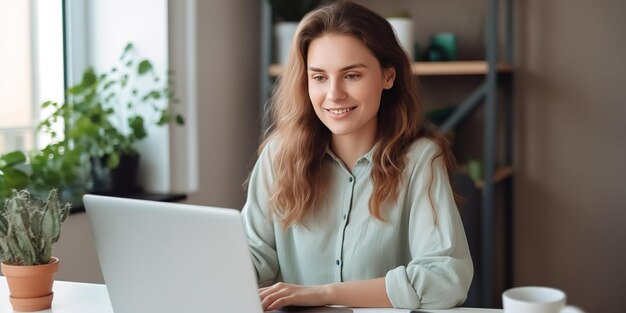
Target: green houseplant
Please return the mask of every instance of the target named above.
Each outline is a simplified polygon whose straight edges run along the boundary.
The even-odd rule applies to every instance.
[[[50,308],[52,299],[52,285],[59,263],[58,258],[52,257],[52,247],[59,240],[61,229],[61,223],[67,218],[69,211],[69,204],[62,205],[58,199],[58,195],[55,189],[51,190],[45,202],[32,199],[28,191],[14,189],[4,205],[0,210],[0,259],[2,272],[6,277],[11,295],[10,300],[15,311],[35,311]]]
[[[108,186],[116,173],[135,173],[118,179],[118,183],[135,182],[138,162],[137,142],[147,137],[150,124],[160,126],[172,123],[183,125],[184,121],[182,116],[173,112],[173,106],[177,101],[172,90],[173,83],[170,79],[163,81],[157,74],[149,60],[138,58],[134,45],[130,43],[124,48],[117,65],[106,72],[98,74],[92,67],[86,69],[80,82],[68,89],[66,103],[45,102],[42,108],[52,108],[52,113],[40,123],[39,129],[50,134],[53,139],[60,137],[54,127],[55,123],[62,120],[64,124],[64,136],[56,145],[34,157],[35,163],[44,165],[47,160],[54,159],[59,160],[56,166],[64,175],[54,175],[59,180],[64,180],[65,185],[74,181],[87,178],[92,180],[92,190],[106,192],[115,187]],[[135,163],[117,172],[110,172],[123,165],[130,164]],[[75,169],[91,168],[88,173],[71,171]],[[80,165],[74,168],[71,164]]]
[[[27,189],[36,195],[43,197],[52,188],[57,188],[59,195],[66,199],[70,199],[72,193],[82,194],[88,191],[84,183],[87,169],[83,168],[80,159],[80,151],[67,148],[67,143],[62,141],[50,144],[41,150],[28,152],[18,151],[12,151],[0,156],[0,207],[4,206],[5,199],[10,197],[13,189]]]
[[[129,43],[125,47],[116,66],[100,74],[92,67],[85,70],[79,83],[67,89],[66,100],[62,103],[47,101],[42,104],[42,110],[50,112],[38,126],[38,132],[48,133],[52,139],[51,143],[39,150],[27,152],[15,151],[0,156],[0,207],[8,196],[13,188],[26,188],[35,195],[42,197],[52,188],[56,188],[60,198],[77,204],[86,192],[107,193],[122,193],[135,187],[139,158],[135,145],[148,135],[149,127],[170,124],[184,125],[184,118],[173,110],[178,102],[173,93],[173,80],[161,79],[149,60],[139,58],[133,44]]]
[[[82,145],[90,155],[100,156],[109,155],[107,166],[112,168],[117,167],[121,154],[136,154],[135,143],[147,136],[146,127],[148,123],[164,125],[172,121],[182,125],[184,121],[181,115],[175,115],[170,112],[169,106],[159,106],[158,101],[172,98],[171,81],[164,84],[156,73],[151,62],[146,59],[138,60],[133,43],[128,43],[122,53],[118,65],[113,67],[107,72],[99,74],[91,67],[86,69],[80,82],[67,90],[68,97],[64,105],[49,101],[43,104],[44,109],[48,106],[54,107],[54,112],[40,124],[40,128],[55,137],[56,133],[50,126],[58,119],[63,118],[65,125],[65,135],[78,146]]]

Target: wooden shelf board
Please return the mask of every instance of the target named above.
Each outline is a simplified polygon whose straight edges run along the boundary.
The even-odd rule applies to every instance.
[[[414,74],[422,76],[445,75],[483,75],[487,73],[488,69],[488,63],[485,61],[456,61],[452,62],[418,62],[412,64],[412,69]],[[497,63],[497,72],[512,72],[513,68],[511,64]]]
[[[412,64],[412,70],[415,75],[424,76],[447,75],[483,75],[487,73],[488,65],[486,61],[451,61],[449,62],[418,62]],[[273,77],[279,76],[283,70],[283,66],[280,64],[270,64],[268,71],[269,75]],[[497,68],[498,72],[502,73],[511,72],[514,70],[512,64],[498,63]]]
[[[499,167],[501,168],[497,168],[494,174],[494,183],[498,183],[502,181],[507,178],[512,176],[514,172],[512,167]],[[479,180],[475,182],[477,188],[479,189],[483,188],[484,184],[484,180]]]

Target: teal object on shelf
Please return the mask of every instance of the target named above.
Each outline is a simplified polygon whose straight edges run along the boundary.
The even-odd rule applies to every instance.
[[[440,32],[432,35],[430,43],[431,49],[435,49],[443,53],[445,56],[441,57],[441,60],[452,61],[457,60],[457,50],[456,35],[451,32]]]

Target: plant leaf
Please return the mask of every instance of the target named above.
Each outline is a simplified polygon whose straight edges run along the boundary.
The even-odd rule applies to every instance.
[[[21,151],[14,151],[1,156],[0,157],[0,167],[12,166],[13,165],[24,163],[26,162],[26,155]]]
[[[138,66],[138,74],[141,75],[142,75],[152,70],[152,65],[149,60],[144,60],[140,62]]]
[[[144,125],[144,121],[142,117],[140,116],[134,116],[128,119],[129,125],[132,130],[133,133],[137,139],[142,139],[146,137],[147,135]]]
[[[107,90],[108,89],[116,83],[115,81],[108,81],[105,85],[104,83],[103,90]]]
[[[69,88],[67,92],[71,95],[78,95],[88,89],[96,83],[97,79],[94,69],[91,67],[89,67],[84,71],[81,82],[79,84]]]
[[[107,167],[110,169],[118,168],[116,167],[119,165],[120,157],[118,153],[111,153],[107,158]]]
[[[185,123],[184,117],[182,115],[178,114],[177,116],[176,114],[176,123],[179,125],[184,125]]]
[[[14,189],[20,189],[25,187],[28,185],[29,179],[28,175],[24,172],[18,169],[12,168],[5,168],[3,169],[5,184],[5,188],[9,190]]]
[[[125,47],[121,56],[120,55],[120,60],[124,59],[124,58],[128,53],[134,49],[134,47],[132,43],[130,41]]]
[[[167,111],[162,111],[159,120],[157,121],[157,125],[161,126],[165,125],[170,121],[171,117],[168,113]]]

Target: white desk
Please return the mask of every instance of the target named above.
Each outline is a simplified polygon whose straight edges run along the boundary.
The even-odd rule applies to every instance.
[[[59,281],[55,281],[53,289],[54,291],[54,297],[51,309],[40,311],[42,313],[113,313],[106,286],[101,284],[93,284]],[[338,308],[307,309],[305,313],[341,313],[345,312],[364,313],[408,313],[408,310],[383,309],[360,309]],[[9,293],[7,284],[4,277],[0,275],[0,312],[5,313],[13,312],[9,300]],[[501,310],[466,308],[456,308],[448,310],[417,310],[421,312],[460,313],[498,313],[503,311]]]
[[[38,312],[53,313],[113,313],[106,286],[101,284],[92,284],[71,282],[55,281],[53,288],[54,296],[51,309],[40,311]],[[5,313],[13,312],[9,299],[9,292],[5,277],[0,276],[0,312]]]

